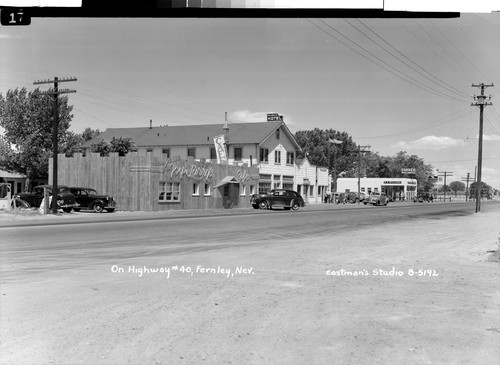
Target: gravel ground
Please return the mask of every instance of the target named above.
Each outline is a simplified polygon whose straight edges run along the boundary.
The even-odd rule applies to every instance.
[[[393,225],[381,225],[336,235],[275,241],[271,244],[243,245],[213,251],[182,253],[166,256],[144,257],[124,261],[102,260],[82,267],[61,271],[25,272],[1,280],[0,364],[384,364],[495,364],[500,357],[500,263],[494,260],[492,251],[499,249],[500,215],[497,211],[449,218],[422,218]],[[139,269],[170,268],[175,265],[186,270],[140,274]]]

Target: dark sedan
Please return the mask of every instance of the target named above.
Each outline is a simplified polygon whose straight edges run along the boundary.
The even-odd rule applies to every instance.
[[[286,210],[297,210],[305,205],[303,198],[296,192],[291,190],[279,189],[274,189],[265,194],[256,194],[252,195],[251,200],[252,207],[256,209],[272,209],[276,207],[280,207]]]
[[[95,190],[91,188],[81,187],[70,187],[70,190],[75,197],[75,199],[79,206],[75,211],[84,210],[92,210],[98,213],[102,212],[105,210],[110,213],[115,211],[116,207],[116,203],[112,196],[100,194]]]
[[[33,188],[33,192],[30,193],[28,192],[21,193],[15,196],[16,199],[20,199],[27,203],[32,207],[40,207],[41,204],[44,197],[44,191],[45,187],[48,190],[49,196],[52,196],[52,192],[53,188],[52,185],[40,185]],[[68,187],[63,185],[58,185],[57,200],[58,209],[62,209],[63,211],[69,213],[79,205],[75,202],[75,197],[70,191]]]

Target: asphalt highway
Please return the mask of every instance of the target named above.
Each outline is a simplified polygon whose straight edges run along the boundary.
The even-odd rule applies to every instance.
[[[452,216],[473,215],[475,211],[472,203],[395,204],[384,207],[349,205],[312,205],[297,211],[240,209],[231,214],[227,211],[211,214],[206,212],[170,214],[161,215],[144,213],[135,215],[90,214],[89,219],[75,217],[68,220],[24,221],[13,224],[3,224],[0,230],[1,277],[5,279],[20,272],[46,270],[52,271],[80,265],[86,265],[91,262],[162,255],[173,253],[214,250],[241,245],[263,245],[278,241],[302,238],[333,237],[338,234],[352,232],[365,227],[385,226],[389,235],[392,229],[397,229],[398,223],[423,217],[434,220]],[[484,211],[498,207],[499,203],[493,202],[481,206]]]

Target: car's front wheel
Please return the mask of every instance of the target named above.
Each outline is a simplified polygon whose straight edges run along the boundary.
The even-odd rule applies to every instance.
[[[297,202],[293,202],[291,208],[293,210],[298,210],[300,206]]]
[[[268,205],[266,201],[261,201],[259,204],[259,208],[262,209],[268,209],[269,206]]]
[[[93,208],[94,212],[99,213],[103,212],[103,205],[101,203],[98,203],[94,204]]]

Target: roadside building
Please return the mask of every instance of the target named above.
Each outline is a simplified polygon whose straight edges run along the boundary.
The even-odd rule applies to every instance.
[[[328,170],[311,165],[307,159],[297,161],[297,154],[301,149],[290,131],[282,120],[259,123],[240,123],[210,124],[183,126],[153,126],[151,121],[149,127],[137,128],[110,128],[105,131],[83,146],[83,152],[88,154],[91,150],[91,145],[100,141],[110,142],[114,138],[132,138],[139,155],[169,158],[177,155],[182,161],[191,158],[198,162],[202,160],[209,163],[225,163],[231,166],[245,166],[258,168],[259,176],[256,192],[263,193],[272,188],[280,188],[300,191],[306,201],[310,203],[321,203],[330,184]],[[228,150],[227,161],[221,161],[217,153],[215,140],[223,135]]]
[[[249,167],[245,164],[239,165],[224,165],[202,160],[196,162],[193,158],[183,159],[176,157],[155,156],[132,151],[124,157],[114,153],[102,158],[98,153],[89,153],[84,156],[78,152],[72,157],[67,157],[63,154],[58,155],[58,184],[62,185],[94,188],[98,193],[112,196],[117,203],[119,210],[132,211],[152,211],[198,209],[226,209],[240,207],[250,207],[250,195],[256,191],[259,175],[257,167]],[[49,159],[49,184],[51,184],[53,161]]]
[[[26,176],[21,174],[8,172],[3,170],[0,170],[0,183],[6,183],[10,184],[11,189],[10,190],[13,196],[14,195],[23,192],[25,187],[26,177]]]
[[[407,178],[360,178],[360,192],[363,193],[368,194],[372,192],[383,192],[393,201],[411,201],[417,194],[417,182],[415,179]],[[338,192],[358,192],[358,178],[340,178],[337,180]]]

